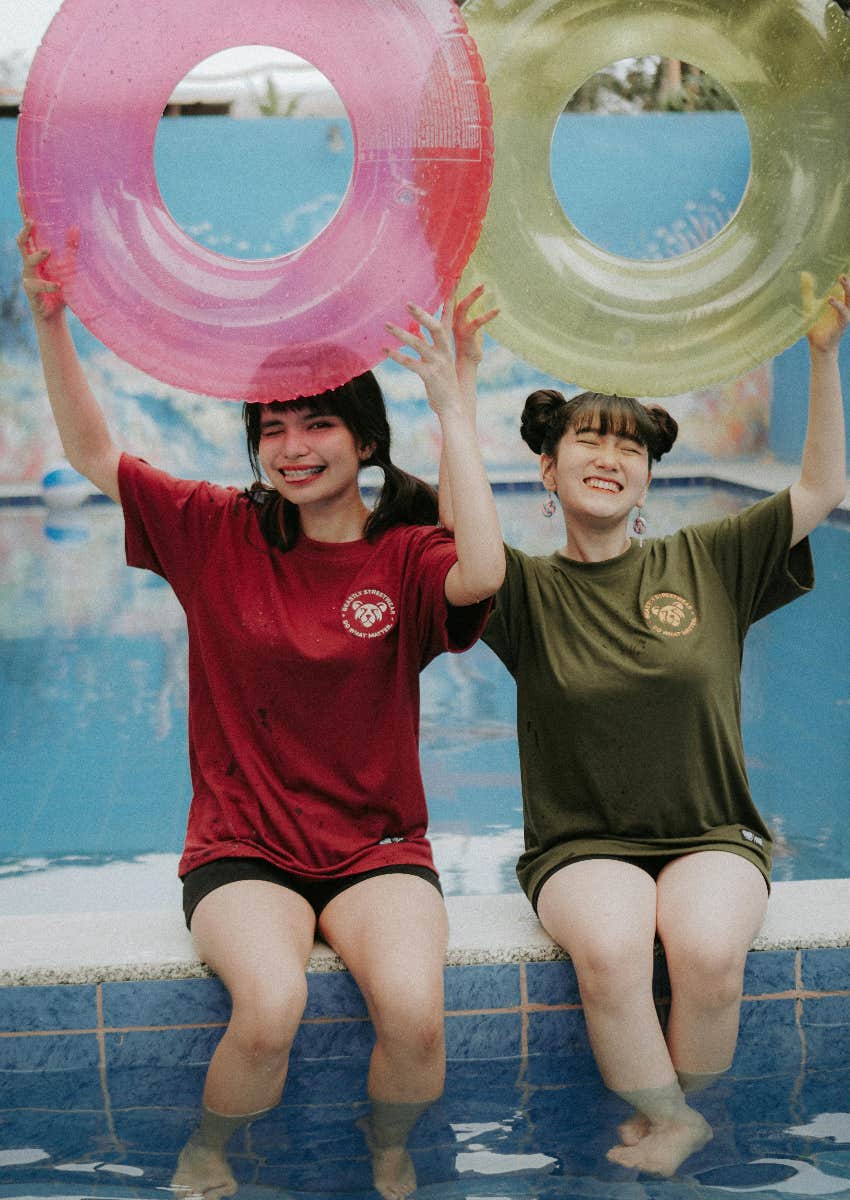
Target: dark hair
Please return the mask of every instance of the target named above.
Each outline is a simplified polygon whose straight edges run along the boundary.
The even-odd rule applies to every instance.
[[[567,400],[558,390],[540,389],[527,396],[521,419],[521,437],[535,453],[556,457],[559,442],[568,428],[592,428],[604,435],[609,433],[634,439],[647,449],[650,466],[672,448],[678,433],[677,421],[660,405],[646,405],[633,398],[594,392],[581,393]]]
[[[365,538],[372,540],[391,526],[398,524],[434,525],[438,523],[438,503],[435,489],[421,480],[397,467],[390,458],[390,429],[383,395],[377,380],[370,370],[337,387],[316,395],[283,402],[248,402],[242,406],[249,458],[255,481],[243,494],[258,506],[261,531],[269,545],[284,551],[293,548],[300,530],[298,506],[286,500],[271,486],[263,482],[259,458],[262,413],[264,409],[305,408],[340,418],[353,435],[359,447],[372,447],[372,453],[361,465],[378,467],[384,472],[384,481],[377,503],[366,521]]]

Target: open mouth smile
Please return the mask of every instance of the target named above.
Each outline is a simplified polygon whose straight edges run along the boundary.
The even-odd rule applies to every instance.
[[[599,477],[588,477],[583,481],[585,485],[595,490],[599,490],[617,494],[622,491],[622,486],[616,481]]]
[[[280,472],[284,480],[288,483],[294,483],[305,482],[314,478],[321,474],[325,469],[323,466],[314,466],[310,467],[290,468],[282,468]]]

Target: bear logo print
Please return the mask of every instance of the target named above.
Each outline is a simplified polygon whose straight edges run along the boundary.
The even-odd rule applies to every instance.
[[[341,614],[344,627],[352,636],[360,638],[376,638],[384,636],[394,627],[396,619],[396,611],[394,603],[386,593],[376,589],[363,589],[350,595],[343,604]]]

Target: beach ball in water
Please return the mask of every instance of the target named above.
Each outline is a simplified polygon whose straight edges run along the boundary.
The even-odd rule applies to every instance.
[[[41,480],[40,490],[43,501],[50,509],[68,509],[77,507],[82,504],[92,492],[92,486],[87,479],[63,460],[47,470]]]

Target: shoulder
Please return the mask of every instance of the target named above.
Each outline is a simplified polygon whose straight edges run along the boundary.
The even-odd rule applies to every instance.
[[[237,488],[215,484],[204,480],[197,480],[178,477],[153,466],[143,459],[124,453],[119,460],[118,474],[122,503],[132,497],[139,498],[143,497],[158,498],[163,502],[171,500],[176,506],[190,502],[214,508],[235,510],[240,504],[247,510],[252,508],[249,497]]]

